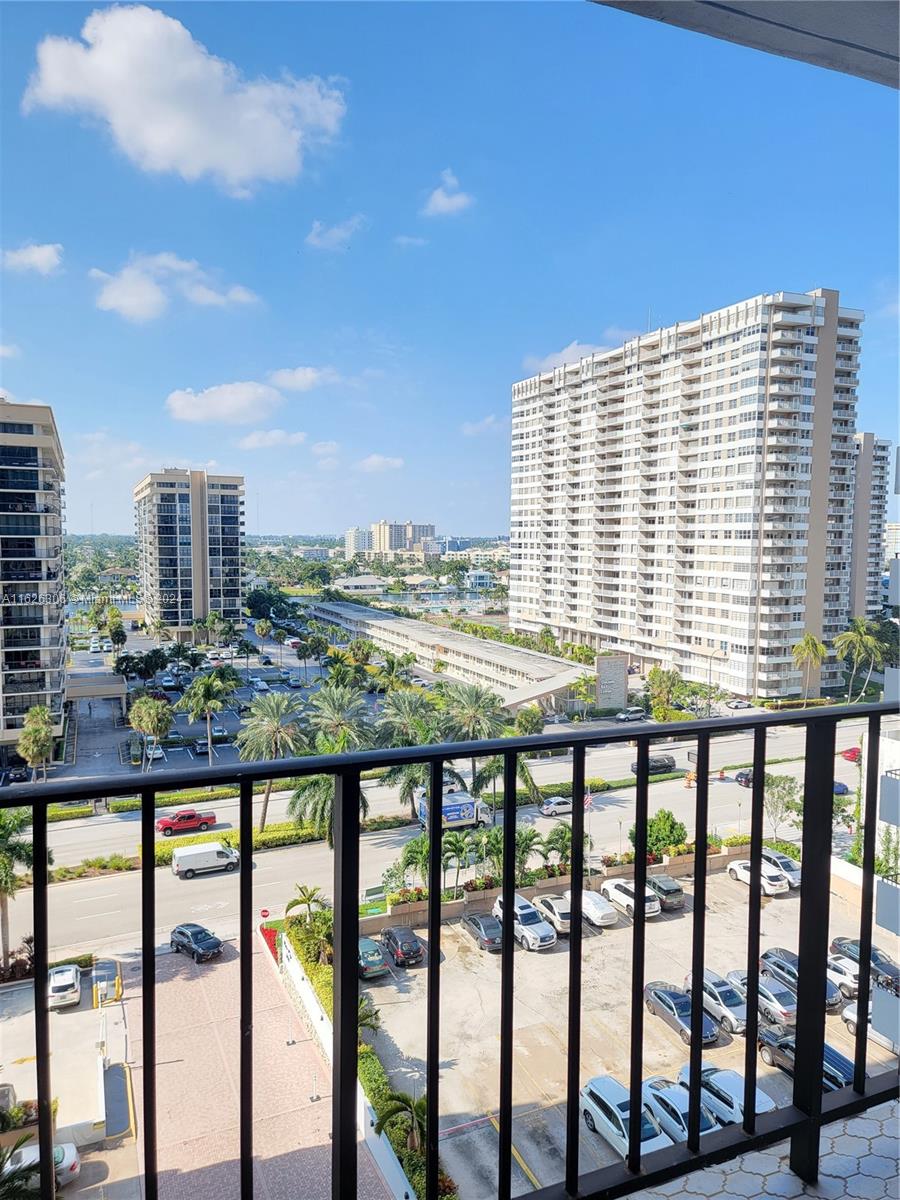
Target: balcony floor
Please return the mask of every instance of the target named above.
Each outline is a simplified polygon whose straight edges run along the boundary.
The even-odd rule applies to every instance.
[[[711,1167],[657,1187],[634,1193],[635,1200],[692,1200],[696,1198],[729,1196],[801,1198],[807,1196],[835,1200],[895,1200],[900,1194],[898,1179],[898,1135],[900,1131],[900,1107],[894,1103],[881,1105],[860,1116],[830,1124],[823,1129],[820,1180],[815,1186],[805,1185],[788,1167],[788,1142],[775,1145],[766,1151],[749,1153],[721,1167]]]

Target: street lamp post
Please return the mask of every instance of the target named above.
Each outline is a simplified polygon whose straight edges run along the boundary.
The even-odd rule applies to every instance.
[[[707,709],[707,717],[711,717],[711,712],[712,700],[711,696],[712,684],[712,668],[713,660],[716,656],[716,652],[712,651],[708,658],[708,686]],[[720,641],[718,654],[723,658],[727,657],[728,643],[725,641]]]

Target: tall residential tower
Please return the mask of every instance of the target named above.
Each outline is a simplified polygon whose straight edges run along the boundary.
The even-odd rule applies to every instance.
[[[538,631],[546,625],[560,638],[627,653],[637,662],[675,667],[689,680],[715,683],[737,694],[771,696],[799,693],[802,682],[790,649],[806,629],[830,644],[850,616],[854,489],[860,485],[854,424],[862,312],[841,306],[838,292],[821,290],[764,294],[631,339],[620,347],[556,367],[512,386],[512,433],[510,625],[515,630]],[[832,656],[813,677],[813,690],[839,682],[841,669]]]
[[[189,638],[193,621],[205,618],[212,611],[237,624],[242,624],[242,569],[244,538],[244,477],[209,475],[204,471],[167,468],[161,472],[148,474],[134,489],[136,532],[142,599],[147,623],[162,619],[179,641]]]

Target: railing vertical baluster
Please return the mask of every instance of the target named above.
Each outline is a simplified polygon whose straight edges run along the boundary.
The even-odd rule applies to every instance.
[[[502,902],[500,1040],[499,1125],[499,1147],[497,1200],[510,1200],[511,1193],[512,1149],[512,1090],[513,1080],[514,952],[515,860],[516,824],[516,753],[506,751],[504,755]]]
[[[645,949],[646,905],[645,899],[646,879],[649,761],[649,737],[638,736],[637,755],[634,880],[635,901],[633,919],[630,1066],[629,1136],[627,1160],[628,1169],[634,1173],[639,1173],[641,1158],[641,1133],[643,1050],[643,1000]]]
[[[358,1042],[359,828],[360,769],[347,767],[336,774],[334,805],[334,913],[332,1135],[332,1200],[345,1200],[356,1197],[358,1179],[356,1102]]]
[[[35,1046],[37,1082],[39,1151],[40,1155],[40,1195],[52,1199],[55,1194],[55,1175],[53,1157],[52,1092],[50,1065],[51,1047],[47,984],[49,965],[47,800],[32,805],[33,881],[34,971]]]
[[[693,884],[691,1006],[691,1026],[689,1056],[690,1065],[687,1146],[694,1153],[698,1153],[700,1145],[700,1120],[702,1049],[702,1031],[705,1012],[703,1002],[703,985],[705,957],[705,933],[708,830],[709,750],[709,733],[699,733],[697,744],[695,826],[695,858]]]
[[[158,1200],[157,1115],[156,1072],[156,1020],[155,867],[155,788],[141,788],[141,884],[142,1042],[144,1189],[144,1200]]]
[[[240,965],[240,1107],[239,1112],[240,1134],[240,1178],[241,1200],[253,1200],[253,936],[252,913],[253,784],[251,779],[241,779],[239,803],[240,836],[239,929]]]
[[[428,807],[429,860],[428,865],[428,930],[426,1066],[426,1200],[437,1200],[439,1183],[439,1115],[440,1051],[440,968],[441,922],[443,761],[439,759],[431,762]]]
[[[859,1093],[865,1093],[865,1080],[868,1032],[868,1008],[871,992],[871,954],[874,890],[874,871],[877,824],[877,801],[879,770],[879,742],[881,719],[877,713],[869,716],[866,744],[867,752],[864,814],[860,814],[863,822],[863,837],[859,977],[857,993],[857,1028],[854,1059],[854,1090]]]
[[[799,915],[797,1017],[793,1104],[809,1118],[804,1126],[791,1137],[790,1166],[806,1183],[815,1183],[818,1176],[825,1020],[826,960],[827,956],[835,742],[835,719],[813,719],[808,723],[805,754],[802,841],[802,879]]]
[[[758,995],[761,912],[761,880],[766,750],[766,728],[761,726],[754,730],[753,768],[750,823],[750,878],[748,911],[745,1052],[745,1067],[743,1113],[743,1129],[749,1136],[755,1132],[756,1118],[757,1042],[759,1019]]]
[[[581,1009],[582,995],[581,984],[583,927],[582,920],[582,891],[584,884],[584,839],[585,747],[577,744],[573,749],[572,799],[572,843],[570,869],[570,911],[567,1076],[566,1151],[565,1185],[568,1195],[575,1196],[578,1190],[580,1132],[581,1125],[579,1108],[581,1039]]]

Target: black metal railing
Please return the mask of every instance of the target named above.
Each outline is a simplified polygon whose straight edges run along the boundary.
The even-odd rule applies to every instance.
[[[573,786],[565,1178],[533,1192],[537,1200],[620,1197],[790,1137],[790,1166],[807,1183],[817,1178],[821,1125],[898,1096],[897,1070],[866,1075],[867,1023],[857,1022],[853,1085],[822,1096],[834,754],[837,722],[862,717],[867,723],[858,1006],[863,1015],[869,1006],[880,719],[895,707],[884,703],[654,725],[350,753],[156,773],[137,784],[131,775],[47,784],[3,792],[0,806],[33,805],[34,993],[42,1196],[53,1195],[49,1011],[47,1002],[48,928],[47,804],[141,795],[142,1041],[143,1159],[145,1200],[158,1199],[155,956],[155,796],[182,787],[239,783],[240,857],[240,1197],[253,1200],[253,1076],[252,881],[253,785],[259,781],[329,774],[335,777],[334,848],[334,988],[331,1194],[334,1200],[350,1200],[357,1195],[357,1022],[360,844],[359,787],[362,770],[406,763],[430,764],[430,796],[442,796],[443,765],[450,760],[503,756],[503,908],[512,912],[515,892],[516,760],[520,753],[570,748]],[[753,731],[752,793],[743,1122],[700,1135],[701,1003],[692,1004],[688,1141],[642,1156],[639,1119],[631,1119],[626,1161],[583,1174],[579,1165],[582,915],[585,751],[596,744],[637,743],[634,892],[641,897],[646,881],[649,757],[651,743],[670,736],[697,742],[692,979],[704,978],[709,756],[711,734]],[[806,730],[800,906],[798,1010],[792,1104],[768,1113],[756,1114],[758,996],[763,808],[767,729],[800,725]],[[439,1196],[442,827],[440,803],[428,804],[428,892],[426,1198]],[[512,1180],[514,946],[512,921],[502,925],[497,1189],[483,1200],[510,1200]],[[641,1113],[645,912],[638,902],[633,917],[630,1052],[630,1112]]]

